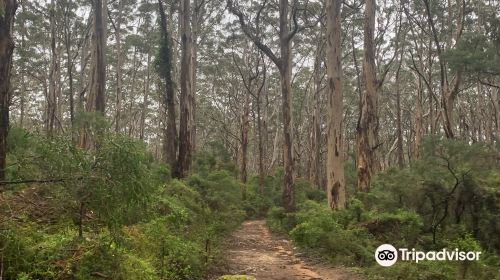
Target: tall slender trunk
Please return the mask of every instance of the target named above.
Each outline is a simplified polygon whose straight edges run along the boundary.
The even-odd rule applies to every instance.
[[[258,154],[259,158],[258,158],[259,186],[259,191],[261,195],[263,195],[264,189],[265,174],[264,161],[264,138],[263,133],[267,133],[267,131],[264,131],[264,127],[261,110],[262,104],[262,93],[265,86],[266,80],[266,70],[264,64],[264,75],[262,84],[257,93],[257,97],[256,106],[257,114],[256,118],[257,118],[258,142]]]
[[[420,157],[420,152],[422,144],[423,128],[423,111],[422,100],[423,92],[422,83],[422,79],[419,75],[417,78],[417,99],[415,115],[415,139],[413,155],[415,159],[419,159]]]
[[[400,55],[398,63],[398,67],[396,71],[396,111],[397,139],[397,161],[399,169],[404,167],[404,162],[403,139],[402,123],[401,110],[401,105],[400,74],[403,61],[403,56],[404,48],[401,48]]]
[[[433,102],[434,98],[434,94],[433,90],[431,86],[429,86],[433,84],[432,61],[432,39],[429,39],[427,56],[428,60],[427,59],[428,65],[427,77],[429,87],[426,89],[428,89],[429,111],[429,115],[428,119],[430,134],[433,135],[436,133],[435,123],[434,104]]]
[[[200,29],[200,18],[202,15],[202,11],[205,1],[193,0],[193,9],[191,25],[192,27],[192,39],[191,50],[192,54],[191,59],[191,93],[189,99],[190,108],[191,108],[189,120],[190,120],[189,126],[191,131],[190,134],[190,138],[191,150],[194,151],[196,150],[196,95],[197,85],[196,81],[197,73],[198,41]]]
[[[26,67],[25,63],[22,63],[20,71],[21,78],[21,82],[20,99],[20,121],[19,125],[21,129],[24,128],[25,109],[26,103]],[[25,36],[25,32],[21,32],[21,48],[24,49],[25,47],[26,40]],[[20,21],[20,29],[23,30],[25,29],[24,21]],[[23,14],[24,12],[24,6],[21,7]]]
[[[148,106],[148,102],[150,87],[150,69],[151,57],[149,53],[147,55],[146,77],[144,84],[143,102],[142,107],[140,119],[140,132],[139,139],[144,140],[145,130],[145,122],[147,111]]]
[[[191,136],[192,130],[191,124],[192,110],[192,104],[190,100],[192,97],[192,53],[192,41],[190,21],[190,0],[182,0],[180,4],[180,17],[182,25],[181,30],[182,55],[181,64],[181,82],[180,115],[179,138],[179,148],[177,164],[173,176],[182,178],[186,176],[191,164],[192,150]]]
[[[241,151],[240,149],[241,154],[240,177],[241,181],[245,183],[247,182],[248,156],[248,146],[249,142],[248,138],[249,126],[250,101],[250,93],[245,90],[243,100],[243,106],[241,114],[241,118],[240,122],[241,128],[240,133],[241,131]],[[249,84],[250,89],[251,84]]]
[[[320,119],[321,89],[321,64],[323,52],[321,51],[322,47],[318,42],[314,66],[314,78],[313,111],[312,119],[311,142],[310,164],[309,173],[309,179],[313,187],[318,188],[320,187],[319,175],[320,163],[320,155],[321,133],[320,125],[321,121]],[[320,42],[323,40],[318,40]]]
[[[56,11],[55,1],[51,0],[50,7],[50,14],[49,18],[50,24],[50,34],[51,56],[51,62],[49,76],[49,89],[47,99],[47,135],[53,136],[56,123],[57,107],[57,86],[58,84],[56,80],[58,75],[56,74],[59,70],[58,57],[58,53],[56,45],[56,36],[55,9]]]
[[[281,84],[282,102],[283,126],[283,149],[284,171],[283,201],[284,207],[287,212],[293,211],[295,207],[294,194],[294,179],[293,174],[294,170],[293,149],[292,123],[291,92],[292,64],[291,42],[288,18],[288,0],[279,0],[279,19],[280,41],[281,64],[280,71]]]
[[[0,18],[0,180],[5,180],[6,154],[6,143],[9,127],[9,117],[10,95],[11,90],[10,85],[12,57],[14,46],[14,42],[12,37],[15,13],[17,8],[17,0],[0,0],[0,8],[2,11],[2,15]]]
[[[357,130],[357,170],[358,182],[357,187],[359,191],[369,191],[372,177],[375,173],[377,169],[376,149],[378,145],[377,141],[378,125],[377,103],[378,93],[378,83],[376,75],[374,38],[375,20],[375,9],[376,5],[375,0],[367,0],[365,4],[364,37],[363,81],[364,85],[363,92],[361,99],[360,117],[358,121]]]
[[[169,19],[172,24],[173,22],[172,18],[167,18],[163,5],[161,0],[158,0],[160,17],[161,31],[161,50],[160,50],[162,59],[160,69],[164,69],[159,73],[164,83],[164,91],[162,99],[163,105],[166,112],[166,128],[164,132],[164,139],[163,143],[164,155],[171,168],[175,168],[177,160],[177,147],[178,149],[176,122],[175,101],[175,94],[173,80],[175,63],[176,63],[174,54],[172,51],[172,41],[167,20]]]
[[[70,109],[70,113],[71,131],[72,141],[75,141],[75,133],[74,128],[75,116],[74,93],[73,67],[73,63],[71,51],[72,46],[71,41],[72,43],[70,28],[70,23],[68,22],[69,18],[69,9],[67,6],[64,15],[64,34],[67,62],[66,66],[67,70],[68,77],[69,91],[68,96]]]
[[[116,22],[116,27],[115,34],[117,59],[116,64],[116,100],[115,105],[116,109],[115,120],[115,132],[120,132],[121,128],[121,123],[122,97],[123,86],[122,73],[122,61],[123,57],[121,49],[122,49],[121,36],[121,27],[123,18],[122,14],[123,6],[123,0],[119,0],[118,5],[118,14]]]
[[[328,0],[326,8],[327,16],[327,67],[328,109],[327,164],[326,175],[327,173],[327,191],[328,205],[333,209],[341,209],[345,208],[346,202],[346,196],[343,158],[344,154],[342,129],[343,107],[342,78],[341,51],[341,10],[342,0]]]

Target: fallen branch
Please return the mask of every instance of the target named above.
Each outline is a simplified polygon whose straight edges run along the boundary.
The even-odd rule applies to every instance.
[[[85,178],[83,177],[78,177],[76,178],[65,178],[45,179],[29,179],[25,180],[5,181],[0,181],[0,186],[7,185],[19,184],[34,183],[56,183],[70,181],[77,180],[81,180]]]

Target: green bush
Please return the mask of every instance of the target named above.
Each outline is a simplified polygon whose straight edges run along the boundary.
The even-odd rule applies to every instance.
[[[311,201],[307,201],[300,206],[296,216],[297,220],[297,226],[290,231],[290,235],[294,242],[302,248],[309,249],[318,255],[325,256],[335,263],[341,263],[349,265],[364,265],[373,261],[373,254],[374,244],[372,236],[364,229],[360,227],[345,228],[338,220],[336,215],[325,203],[321,204]]]
[[[68,136],[46,138],[28,133],[20,129],[13,128],[10,135],[7,174],[10,179],[62,178],[60,182],[37,186],[24,194],[25,185],[16,185],[4,193],[7,200],[12,200],[15,209],[10,209],[10,205],[1,205],[0,214],[17,215],[10,223],[2,223],[0,229],[0,247],[3,255],[4,275],[7,279],[98,279],[104,277],[112,279],[200,279],[209,267],[220,258],[220,242],[225,235],[238,226],[245,216],[242,194],[246,187],[236,179],[234,166],[221,162],[217,156],[202,153],[196,156],[192,174],[186,180],[172,180],[167,165],[156,162],[143,143],[123,136],[104,133],[106,125],[100,122],[99,117],[91,114],[82,116],[81,124],[89,128],[98,145],[89,150],[75,147]],[[78,237],[78,224],[83,220],[83,238]],[[42,206],[47,217],[36,214],[37,206]],[[31,199],[37,200],[35,206],[26,207]]]

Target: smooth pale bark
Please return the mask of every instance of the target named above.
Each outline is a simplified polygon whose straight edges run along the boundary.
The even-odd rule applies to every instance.
[[[248,137],[249,131],[249,118],[250,104],[249,93],[245,91],[244,95],[243,106],[240,119],[241,131],[240,129],[241,135],[241,147],[240,151],[241,153],[240,178],[242,182],[246,183],[248,174],[247,168],[248,162],[248,147],[249,141]]]
[[[144,140],[145,132],[145,121],[147,112],[149,95],[150,87],[150,71],[151,57],[149,53],[147,54],[146,77],[144,83],[143,104],[142,104],[140,120],[139,137],[139,139]]]
[[[435,122],[437,118],[436,117],[435,106],[434,102],[435,96],[434,90],[431,85],[433,84],[433,72],[432,70],[433,66],[433,62],[432,58],[433,54],[432,43],[432,39],[430,38],[428,43],[427,58],[427,69],[428,67],[427,76],[427,81],[428,81],[427,85],[429,105],[429,110],[428,125],[431,136],[436,134],[436,126]],[[437,104],[437,99],[436,102]]]
[[[378,125],[377,102],[377,95],[378,83],[376,75],[374,38],[375,20],[375,9],[376,5],[375,0],[367,0],[365,4],[364,35],[364,47],[363,68],[362,72],[364,88],[361,97],[361,102],[360,115],[357,127],[357,173],[358,181],[357,185],[358,191],[366,192],[370,190],[371,179],[377,169],[376,149],[378,145],[377,141]]]
[[[75,138],[74,124],[75,118],[74,89],[73,68],[73,64],[74,64],[71,50],[72,46],[72,41],[70,29],[69,16],[69,8],[67,5],[64,14],[64,40],[66,53],[66,57],[67,61],[66,68],[68,76],[68,87],[69,92],[68,95],[70,110],[71,134],[73,143],[76,139]]]
[[[420,157],[420,152],[422,144],[423,132],[423,111],[422,98],[423,94],[422,79],[419,75],[417,78],[417,98],[415,114],[415,139],[413,151],[413,155],[415,159],[419,159]]]
[[[400,82],[401,82],[400,78],[400,74],[403,61],[403,56],[404,48],[401,48],[400,53],[400,58],[398,63],[398,67],[396,71],[396,107],[396,111],[397,141],[397,161],[399,169],[404,167],[404,162],[403,139],[402,123],[401,114],[401,97]]]
[[[190,0],[182,0],[180,4],[181,34],[181,43],[182,49],[180,86],[181,84],[180,111],[179,140],[179,148],[177,164],[173,174],[175,177],[182,178],[186,176],[188,171],[190,168],[192,153],[192,129],[191,125],[193,121],[190,119],[193,117],[192,112],[192,77],[193,79],[192,70],[192,38],[190,20],[190,13],[191,9]]]
[[[193,0],[193,9],[191,22],[192,30],[192,39],[191,50],[192,54],[191,59],[192,59],[191,74],[191,93],[189,99],[190,112],[191,116],[189,118],[190,121],[189,126],[191,131],[190,136],[191,149],[194,151],[196,150],[196,109],[196,81],[198,65],[197,63],[198,51],[198,41],[200,29],[200,20],[202,16],[202,10],[206,2],[206,1]]]
[[[243,94],[243,104],[240,117],[240,139],[241,143],[240,154],[240,178],[242,182],[246,183],[248,175],[248,156],[249,136],[248,138],[249,130],[249,125],[250,103],[250,96],[252,88],[252,82],[255,77],[249,77],[248,82],[245,81],[244,73],[240,69],[240,73],[245,84],[245,90]],[[244,62],[248,62],[244,55],[243,60]],[[246,192],[243,192],[244,197]]]
[[[17,1],[13,0],[0,0],[0,8],[2,11],[2,15],[0,18],[0,180],[5,180],[6,154],[6,143],[9,127],[9,117],[10,95],[11,87],[10,83],[11,75],[12,57],[14,46],[14,42],[12,36],[15,13],[17,8]]]
[[[264,145],[265,145],[264,141],[263,132],[267,134],[267,130],[264,130],[265,126],[265,119],[263,122],[262,117],[261,109],[262,105],[262,93],[266,83],[266,69],[264,64],[263,80],[261,85],[257,93],[257,99],[256,104],[257,116],[258,144],[258,154],[259,156],[258,161],[259,183],[259,191],[262,196],[264,189],[265,174],[264,159]]]
[[[280,49],[281,59],[280,76],[281,84],[282,104],[283,126],[283,149],[284,171],[283,201],[284,207],[287,212],[291,212],[295,209],[294,192],[294,180],[293,173],[294,171],[293,148],[291,98],[292,59],[291,46],[291,40],[288,21],[288,0],[280,0],[279,5]]]
[[[328,102],[327,163],[326,169],[327,179],[327,195],[329,207],[333,209],[343,209],[346,205],[346,197],[343,158],[344,153],[343,144],[342,126],[343,110],[342,75],[341,56],[341,13],[340,15],[342,0],[327,0],[326,10],[327,24],[327,47],[326,51],[327,63],[327,88]]]
[[[118,0],[118,13],[116,22],[115,27],[116,53],[117,53],[116,60],[116,98],[115,107],[116,111],[115,118],[115,132],[120,132],[121,128],[121,123],[122,97],[123,84],[122,73],[123,56],[122,54],[121,29],[123,18],[122,14],[123,6],[123,0]]]
[[[320,157],[321,135],[320,123],[321,123],[320,117],[321,89],[321,64],[323,52],[321,51],[322,47],[318,42],[315,60],[314,67],[313,112],[312,116],[311,143],[310,161],[309,176],[309,180],[312,186],[316,188],[320,187],[319,173],[320,165]],[[318,40],[319,42],[322,40]]]
[[[19,95],[20,97],[20,121],[19,125],[22,130],[24,127],[25,112],[26,100],[26,69],[24,63],[21,66],[20,72],[21,78],[21,87]],[[21,31],[21,48],[24,49],[26,43],[25,32]],[[20,29],[23,30],[25,29],[25,25],[23,21],[22,20],[19,24]],[[24,10],[24,6],[21,7],[23,13],[25,12]]]

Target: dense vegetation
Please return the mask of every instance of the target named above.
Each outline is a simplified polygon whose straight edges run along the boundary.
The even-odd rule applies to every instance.
[[[378,175],[375,180],[373,191],[369,193],[352,193],[346,210],[332,212],[327,206],[323,198],[309,189],[303,189],[298,211],[292,214],[286,213],[282,207],[276,206],[268,212],[268,225],[274,230],[289,234],[293,241],[308,253],[325,259],[330,262],[357,268],[370,279],[500,279],[499,207],[498,187],[500,183],[500,174],[498,168],[498,155],[492,148],[478,144],[471,145],[454,141],[429,138],[425,141],[422,158],[403,169],[392,168]],[[382,267],[375,263],[373,253],[378,246],[385,243],[393,244],[397,248],[422,249],[426,251],[448,248],[469,251],[481,251],[483,255],[479,262],[447,262],[425,261],[418,264],[400,261],[390,268]],[[354,176],[351,176],[350,186],[354,185]],[[353,174],[353,170],[346,170],[346,174]]]
[[[65,180],[32,186],[23,184],[10,185],[2,189],[0,240],[3,279],[87,279],[103,277],[114,279],[199,279],[220,259],[219,243],[222,237],[236,227],[245,217],[241,196],[242,184],[234,178],[234,167],[221,164],[221,159],[201,153],[195,157],[192,174],[183,180],[171,179],[168,167],[155,161],[142,142],[119,135],[103,134],[98,148],[94,152],[75,148],[67,137],[49,138],[30,133],[22,129],[12,128],[9,136],[8,175],[15,182],[39,176],[55,176]]]
[[[244,219],[267,218],[269,227],[287,236],[307,254],[334,264],[343,264],[371,279],[500,279],[500,152],[500,2],[496,0],[313,0],[0,0],[0,279],[158,279],[193,280],[207,278],[224,258],[222,242]],[[382,243],[425,250],[452,248],[482,251],[482,258],[476,262],[399,262],[389,269],[376,266],[372,252]]]

